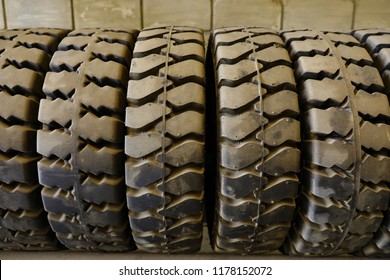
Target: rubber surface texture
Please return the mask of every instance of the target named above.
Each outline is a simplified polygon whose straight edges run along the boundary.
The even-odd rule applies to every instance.
[[[168,26],[145,29],[141,31],[138,37],[131,66],[127,100],[126,118],[127,134],[125,143],[127,158],[126,165],[127,203],[129,210],[129,218],[133,236],[138,248],[144,251],[160,253],[186,253],[198,251],[201,245],[203,224],[204,170],[204,136],[205,84],[205,56],[203,32],[195,28]]]
[[[62,37],[66,35],[66,31],[55,29],[29,29],[27,30],[10,30],[0,31],[0,171],[0,248],[15,250],[53,250],[57,248],[58,243],[48,223],[42,204],[40,193],[42,187],[38,184],[37,167],[38,155],[36,151],[36,132],[39,127],[38,118],[38,112],[39,100],[43,97],[42,87],[43,81],[48,68],[50,59]]]
[[[73,31],[62,40],[50,63],[50,71],[46,77],[43,87],[46,99],[41,100],[39,111],[39,120],[43,125],[37,136],[37,150],[44,158],[38,162],[39,182],[45,186],[42,192],[42,200],[52,228],[56,233],[58,239],[69,249],[76,250],[123,251],[133,247],[126,212],[124,166],[124,143],[125,94],[127,87],[129,67],[135,40],[138,32],[131,30],[81,29]]]
[[[360,41],[370,54],[374,61],[376,66],[380,72],[386,88],[387,98],[390,94],[390,29],[374,29],[372,30],[360,30],[353,32],[353,35]],[[373,239],[360,252],[367,256],[390,256],[390,202],[389,187],[390,182],[388,177],[381,182],[381,186],[387,189],[377,202],[379,204],[383,205],[382,210],[383,210],[384,218],[379,228],[374,235]],[[382,116],[382,130],[380,134],[375,135],[375,137],[381,138],[381,142],[387,143],[386,148],[381,151],[383,156],[385,156],[389,161],[390,137],[390,127],[389,129],[390,120],[389,115]],[[378,99],[372,106],[386,106],[386,101],[383,95],[381,100]],[[389,164],[388,163],[383,167],[387,168],[387,172],[390,172]],[[388,204],[387,208],[385,211],[386,200]]]
[[[282,245],[289,230],[295,209],[295,200],[298,190],[298,173],[300,169],[300,130],[298,97],[290,58],[281,38],[272,30],[260,28],[227,28],[212,31],[209,50],[214,62],[214,73],[216,82],[217,140],[218,146],[215,218],[212,226],[212,246],[216,252],[243,253],[264,253],[276,250]]]
[[[388,189],[384,183],[389,179],[389,159],[386,154],[390,144],[383,137],[388,129],[386,121],[390,115],[388,102],[381,77],[369,55],[352,35],[337,33],[322,33],[317,31],[303,30],[281,33],[295,64],[295,73],[299,88],[302,113],[303,162],[302,183],[302,191],[296,218],[288,239],[284,247],[284,252],[293,255],[325,255],[355,252],[367,244],[377,230],[383,218],[382,210],[387,209]]]

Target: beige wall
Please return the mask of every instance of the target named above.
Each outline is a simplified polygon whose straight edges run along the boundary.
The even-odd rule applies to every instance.
[[[390,27],[390,0],[110,0],[2,0],[0,4],[0,28],[50,27],[73,28],[95,27],[140,28],[152,25],[168,24],[197,26],[206,30],[224,26],[244,25],[260,26],[278,29],[313,28],[332,30],[348,30],[356,28]]]

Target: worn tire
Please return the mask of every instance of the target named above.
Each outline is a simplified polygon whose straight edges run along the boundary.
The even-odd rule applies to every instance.
[[[354,31],[353,34],[363,45],[371,55],[377,67],[380,72],[386,88],[386,92],[389,98],[390,92],[390,29],[375,29],[373,30],[362,30]],[[362,249],[361,253],[368,256],[390,256],[390,197],[388,193],[386,197],[384,194],[381,198],[381,203],[385,203],[387,197],[388,205],[387,211],[383,211],[384,217],[380,227],[374,235],[373,239]],[[384,130],[388,132],[383,134],[382,142],[387,143],[386,149],[382,150],[382,154],[388,158],[390,154],[389,152],[390,132],[389,125],[390,119],[388,115],[383,117],[382,115],[381,122],[388,125],[384,128]],[[390,187],[390,182],[387,177],[387,180],[383,180],[382,185],[386,184],[388,189],[386,193],[390,192],[389,185]],[[378,100],[377,106],[379,106],[379,102]],[[386,172],[390,172],[389,168]]]
[[[127,99],[126,124],[128,130],[125,142],[126,163],[127,202],[129,210],[129,218],[133,236],[138,248],[144,251],[162,253],[185,253],[199,251],[202,239],[204,182],[204,122],[205,92],[204,41],[202,31],[195,28],[169,27],[145,28],[138,37],[131,66]]]
[[[60,41],[67,32],[57,29],[30,29],[28,30],[16,30],[0,31],[0,171],[0,248],[16,250],[43,250],[56,249],[58,244],[53,233],[50,229],[42,204],[40,193],[42,187],[38,184],[37,167],[38,155],[36,151],[36,132],[39,127],[38,118],[38,112],[39,100],[43,97],[42,86],[45,75],[48,70],[49,62]]]
[[[81,29],[71,32],[61,42],[50,63],[50,71],[46,76],[43,88],[46,98],[41,100],[39,111],[39,120],[43,125],[43,129],[37,132],[37,150],[44,158],[38,162],[39,181],[43,185],[42,198],[45,209],[48,213],[49,222],[58,239],[68,248],[74,250],[94,250],[113,251],[128,250],[132,244],[126,212],[123,145],[125,130],[124,122],[125,114],[125,94],[127,86],[129,68],[133,47],[137,32],[132,30]]]
[[[390,146],[389,142],[385,141],[388,128],[386,121],[390,115],[390,111],[382,80],[369,55],[354,37],[347,34],[305,30],[284,32],[282,36],[289,49],[291,57],[295,64],[295,72],[300,95],[302,114],[303,167],[302,178],[302,191],[296,219],[293,224],[291,232],[284,247],[285,252],[292,255],[324,255],[355,252],[367,244],[377,230],[383,218],[382,211],[387,208],[389,193],[385,182],[390,179],[390,161],[386,154]]]
[[[298,173],[300,169],[300,130],[298,97],[291,62],[282,40],[277,33],[268,28],[236,28],[216,29],[211,35],[209,54],[212,58],[215,78],[217,115],[217,172],[215,212],[211,232],[213,249],[218,252],[243,253],[264,253],[276,250],[282,245],[288,232],[295,210],[295,200],[298,190]],[[259,87],[259,77],[261,82]]]

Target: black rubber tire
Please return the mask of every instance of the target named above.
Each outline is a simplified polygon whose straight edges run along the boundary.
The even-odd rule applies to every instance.
[[[199,29],[186,27],[166,26],[168,27],[147,28],[140,32],[135,48],[131,66],[127,100],[126,123],[128,130],[125,142],[125,151],[128,157],[126,163],[127,202],[129,210],[129,218],[133,236],[138,248],[144,251],[159,253],[186,253],[198,251],[201,245],[203,225],[204,167],[204,144],[205,68],[204,64],[205,56],[203,32]]]
[[[390,111],[382,80],[369,55],[354,37],[347,34],[304,30],[283,32],[282,36],[289,49],[291,57],[295,64],[295,72],[301,99],[303,155],[302,191],[296,219],[293,224],[291,232],[284,247],[284,252],[291,255],[325,255],[355,252],[367,244],[377,230],[383,218],[382,210],[386,210],[389,192],[384,182],[390,179],[390,162],[386,154],[390,146],[384,139],[388,127],[385,121],[390,115]]]
[[[282,245],[288,232],[295,210],[295,200],[298,190],[298,173],[300,169],[300,130],[298,97],[290,58],[282,40],[277,33],[269,29],[233,27],[218,29],[212,32],[209,45],[209,54],[212,58],[215,78],[217,122],[217,172],[215,211],[213,224],[209,223],[213,248],[216,252],[243,253],[264,253],[276,250]],[[262,84],[259,88],[259,77]]]
[[[66,31],[55,29],[29,29],[27,30],[8,30],[0,31],[0,171],[0,248],[16,250],[53,250],[57,248],[58,243],[48,223],[42,204],[40,193],[42,187],[38,184],[37,165],[39,158],[36,149],[36,132],[39,127],[38,118],[38,112],[39,100],[43,97],[42,86],[45,75],[48,70],[49,62],[61,39],[66,35]]]
[[[374,29],[372,30],[362,30],[354,31],[353,35],[360,41],[370,54],[374,60],[375,64],[380,72],[385,85],[387,95],[390,96],[390,29]],[[361,253],[367,256],[390,256],[390,198],[389,191],[390,182],[387,177],[387,180],[383,180],[382,183],[387,186],[387,195],[382,195],[381,199],[381,203],[385,203],[387,197],[388,207],[386,211],[383,210],[384,218],[379,229],[374,235],[373,239],[363,248]],[[386,149],[382,150],[382,154],[384,154],[388,159],[390,155],[390,119],[388,115],[386,116],[382,116],[381,122],[388,125],[383,128],[383,137],[382,141],[387,144]],[[375,103],[379,106],[380,102]],[[386,172],[390,172],[389,168]]]
[[[58,239],[68,248],[74,250],[88,250],[119,251],[128,250],[132,245],[126,212],[123,144],[125,133],[124,119],[125,115],[125,94],[127,86],[129,67],[137,31],[131,30],[82,29],[73,31],[62,40],[50,63],[50,71],[46,76],[43,88],[46,98],[41,100],[39,111],[39,120],[44,126],[37,134],[37,150],[44,158],[38,162],[39,181],[43,185],[42,198],[45,209],[48,213],[49,222]]]

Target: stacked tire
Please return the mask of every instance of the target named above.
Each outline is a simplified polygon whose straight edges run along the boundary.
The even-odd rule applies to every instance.
[[[200,250],[206,222],[214,252],[241,254],[269,254],[279,250],[288,255],[320,256],[348,253],[375,257],[390,256],[390,109],[388,95],[390,91],[390,30],[360,30],[348,33],[296,30],[280,32],[258,27],[233,27],[216,29],[211,33],[206,56],[203,30],[191,27],[159,26],[138,31],[100,28],[69,31],[49,29],[8,30],[0,33],[0,248],[7,250],[56,250],[65,247],[71,250],[118,251],[140,250],[153,253],[192,253]]]
[[[43,206],[40,193],[42,188],[38,183],[37,162],[39,158],[36,148],[36,139],[37,131],[40,127],[37,118],[38,114],[39,102],[43,95],[42,87],[49,64],[51,58],[62,38],[66,35],[66,31],[54,29],[30,29],[28,30],[18,30],[0,31],[0,167],[0,248],[14,250],[54,250],[58,248],[58,243],[49,226]]]

